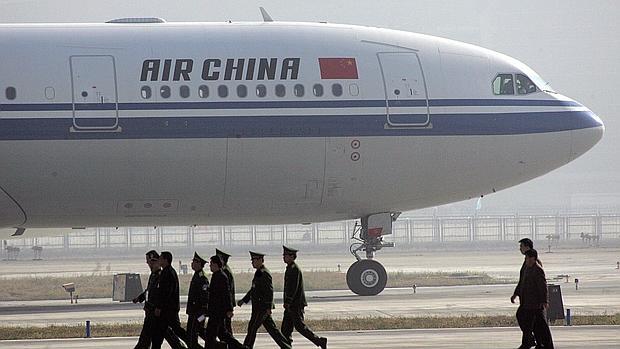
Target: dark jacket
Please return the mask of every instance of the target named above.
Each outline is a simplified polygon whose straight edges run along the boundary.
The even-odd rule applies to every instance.
[[[526,267],[524,272],[523,283],[520,290],[520,303],[523,307],[532,309],[539,308],[541,304],[548,303],[548,292],[544,270],[538,265],[534,265],[533,267]]]
[[[137,301],[141,303],[145,301],[144,308],[145,311],[153,311],[154,309],[153,300],[156,296],[157,290],[157,285],[159,278],[161,270],[156,270],[155,272],[151,272],[148,281],[146,289],[142,293],[136,297]]]
[[[208,313],[211,318],[224,318],[227,312],[233,310],[230,299],[230,288],[228,280],[222,269],[218,271],[213,273],[211,278],[211,282],[209,288]]]
[[[180,310],[179,282],[177,273],[172,266],[168,266],[163,268],[160,275],[157,290],[157,294],[154,300],[155,307],[161,309],[162,314],[177,314]]]
[[[251,299],[253,311],[255,310],[262,311],[260,310],[274,309],[275,307],[273,300],[273,290],[272,277],[268,269],[264,265],[257,269],[254,275],[251,288],[242,300],[244,303],[248,303]]]
[[[521,287],[523,282],[523,278],[526,266],[526,264],[525,259],[520,270],[520,275],[518,283],[515,289],[513,294],[520,297],[521,295]]]
[[[209,282],[207,277],[202,270],[194,273],[194,274],[191,280],[189,289],[186,310],[186,314],[199,316],[207,314],[209,295]]]
[[[284,280],[284,304],[288,304],[290,309],[303,309],[307,304],[305,296],[302,272],[295,263],[291,263],[293,264],[287,265]]]
[[[524,274],[526,267],[526,263],[524,258],[524,261],[521,267],[520,272],[520,277],[517,285],[515,289],[513,294],[517,296],[521,297],[521,288],[523,284],[523,280]],[[536,263],[541,267],[542,267],[542,263],[537,259]]]
[[[236,305],[235,288],[235,284],[233,275],[231,269],[227,266],[229,265],[224,265],[226,266],[223,266],[222,270],[227,277],[229,282],[230,291],[231,299],[231,306],[234,308]]]

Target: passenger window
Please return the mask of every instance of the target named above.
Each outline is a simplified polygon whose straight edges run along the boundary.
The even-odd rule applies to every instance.
[[[238,86],[237,87],[237,93],[238,97],[244,98],[247,97],[248,92],[247,87],[246,85],[240,85]]]
[[[261,97],[266,97],[267,93],[267,89],[265,85],[260,84],[256,86],[256,94],[257,96],[263,98]]]
[[[521,95],[533,93],[537,92],[538,90],[535,84],[526,76],[522,74],[516,74],[515,84],[516,84],[517,93]]]
[[[276,96],[280,97],[284,97],[286,93],[285,85],[279,84],[275,86],[275,92]]]
[[[314,96],[319,97],[323,96],[324,90],[322,85],[320,84],[315,84],[313,87],[313,92]]]
[[[171,90],[169,86],[161,86],[160,90],[160,94],[162,98],[169,98],[171,95]]]
[[[493,93],[496,95],[514,95],[514,83],[512,74],[500,74],[493,80]]]
[[[199,91],[199,97],[202,98],[207,98],[209,95],[209,90],[208,86],[204,85],[200,85],[199,88],[198,93]]]
[[[190,88],[186,85],[182,85],[180,88],[180,96],[183,98],[188,98],[190,95]]]
[[[301,84],[296,84],[294,87],[294,95],[297,97],[303,97],[305,92],[304,86]]]
[[[46,99],[51,100],[55,99],[55,89],[52,87],[46,87],[45,90],[45,95]]]
[[[152,91],[150,87],[148,86],[142,86],[141,89],[141,97],[144,99],[150,99],[152,95]]]
[[[337,83],[332,85],[332,94],[337,97],[342,96],[343,92],[343,88],[341,84],[340,84]]]
[[[13,100],[16,99],[16,88],[14,87],[7,87],[5,91],[6,98],[9,100]]]
[[[228,87],[224,85],[220,85],[219,87],[218,85],[218,96],[222,98],[226,98],[228,95]]]
[[[359,86],[356,84],[350,84],[349,87],[349,94],[352,96],[358,96],[359,94]]]

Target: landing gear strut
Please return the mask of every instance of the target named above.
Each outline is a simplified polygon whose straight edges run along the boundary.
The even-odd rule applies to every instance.
[[[376,295],[383,291],[387,282],[387,273],[384,267],[378,262],[374,260],[375,252],[385,247],[394,247],[394,242],[384,242],[382,236],[392,234],[392,224],[399,216],[400,212],[393,213],[382,213],[361,217],[360,222],[356,222],[352,238],[357,241],[350,246],[350,252],[354,255],[357,260],[349,268],[347,272],[347,284],[350,290],[356,294],[365,296]],[[362,259],[357,252],[365,251],[367,259]]]

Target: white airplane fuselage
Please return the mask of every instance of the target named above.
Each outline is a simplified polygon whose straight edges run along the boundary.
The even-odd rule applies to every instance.
[[[398,212],[463,200],[510,187],[546,173],[575,159],[599,141],[605,128],[599,118],[581,104],[548,89],[536,73],[514,59],[482,48],[444,39],[398,31],[343,25],[274,22],[209,24],[204,23],[0,25],[0,228],[68,227],[217,224],[281,224],[353,219],[380,212]],[[533,85],[522,86],[526,75]]]

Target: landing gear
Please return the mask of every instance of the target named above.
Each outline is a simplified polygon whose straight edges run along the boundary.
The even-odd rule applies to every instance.
[[[400,214],[400,211],[395,213],[381,213],[367,216],[361,218],[360,222],[356,222],[352,239],[359,241],[351,245],[350,251],[355,257],[358,260],[350,266],[347,272],[347,284],[350,290],[356,294],[365,296],[376,295],[383,291],[387,282],[387,273],[384,267],[378,262],[374,260],[375,252],[385,247],[394,247],[394,242],[383,242],[383,235],[388,235],[392,233],[392,222],[396,220]],[[365,250],[367,259],[362,259],[357,252]]]
[[[379,294],[385,287],[387,282],[387,273],[384,267],[379,262],[369,259],[356,261],[352,264],[347,271],[347,284],[351,291],[359,295],[368,296]]]

